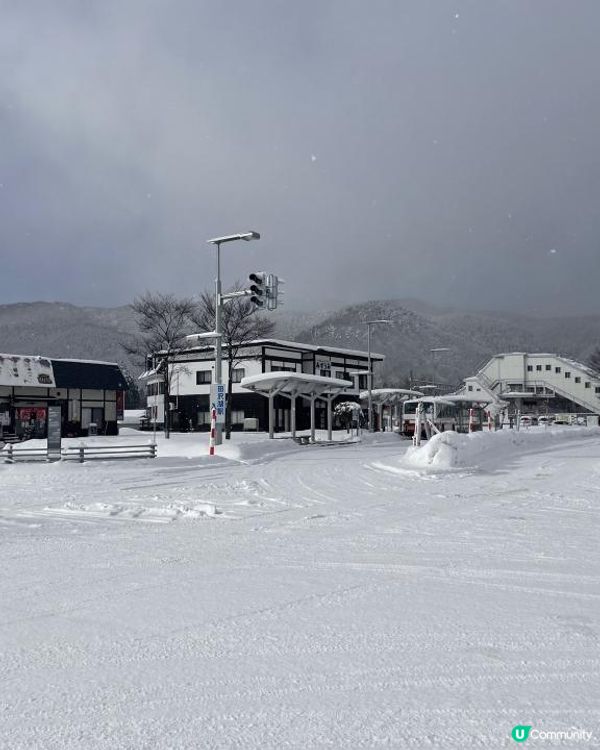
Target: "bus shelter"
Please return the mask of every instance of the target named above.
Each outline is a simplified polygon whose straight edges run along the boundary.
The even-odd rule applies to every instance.
[[[422,397],[424,393],[415,390],[396,388],[382,388],[380,389],[372,389],[371,394],[372,404],[379,414],[380,430],[383,424],[385,408],[388,408],[391,421],[395,410],[397,419],[400,417],[399,408],[405,400]],[[368,391],[365,390],[360,392],[360,399],[362,403],[368,403]],[[393,423],[389,426],[393,429]]]
[[[290,399],[290,410],[291,416],[290,423],[292,438],[296,438],[296,401],[298,397],[308,400],[310,405],[310,422],[311,440],[315,442],[315,402],[319,399],[325,401],[327,408],[327,426],[328,440],[332,441],[333,419],[332,402],[343,391],[354,386],[354,382],[323,376],[291,372],[281,372],[277,371],[244,377],[241,382],[242,387],[260,394],[268,398],[268,409],[269,437],[273,439],[275,426],[274,413],[274,400],[276,396],[282,396]]]

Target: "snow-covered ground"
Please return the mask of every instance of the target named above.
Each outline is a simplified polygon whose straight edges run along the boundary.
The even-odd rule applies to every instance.
[[[509,748],[511,727],[520,724],[551,731],[583,729],[595,735],[580,747],[600,747],[600,554],[598,546],[600,490],[600,430],[532,428],[524,432],[437,437],[416,452],[394,434],[383,434],[336,446],[299,446],[287,440],[266,441],[263,435],[236,435],[216,459],[208,459],[206,434],[175,435],[168,444],[161,438],[157,460],[77,463],[0,464],[0,747],[5,748],[403,748]],[[125,431],[119,441],[140,441],[139,433]]]

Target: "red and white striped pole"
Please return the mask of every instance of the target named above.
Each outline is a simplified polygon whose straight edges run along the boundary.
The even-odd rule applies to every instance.
[[[473,432],[475,427],[474,410],[475,412],[474,408],[470,408],[469,411],[469,420],[468,427],[469,433]]]
[[[216,408],[212,408],[211,413],[211,427],[210,432],[209,451],[209,455],[215,455],[215,448],[216,426]]]

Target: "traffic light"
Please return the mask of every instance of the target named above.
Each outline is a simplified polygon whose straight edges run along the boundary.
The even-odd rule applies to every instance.
[[[266,296],[267,294],[267,310],[275,310],[281,302],[279,298],[283,291],[279,288],[285,281],[274,274],[268,274],[267,279]]]
[[[248,275],[251,283],[249,290],[251,292],[250,301],[255,307],[260,309],[264,308],[267,300],[267,276],[266,272],[255,272]]]

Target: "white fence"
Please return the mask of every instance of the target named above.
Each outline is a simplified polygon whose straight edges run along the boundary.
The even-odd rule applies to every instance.
[[[83,445],[63,447],[60,454],[49,454],[46,448],[36,448],[18,447],[10,443],[1,452],[6,462],[13,463],[17,461],[40,461],[73,460],[81,463],[91,460],[112,460],[146,458],[157,458],[157,445],[153,443],[141,444],[101,445]]]

